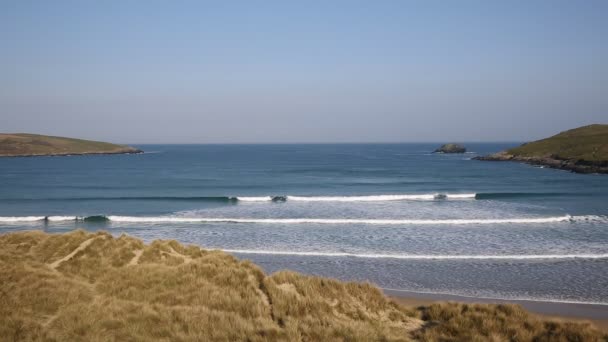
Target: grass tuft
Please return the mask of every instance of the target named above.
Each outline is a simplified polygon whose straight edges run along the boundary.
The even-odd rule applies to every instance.
[[[423,328],[416,331],[413,336],[416,340],[425,341],[518,341],[542,342],[546,341],[565,342],[591,342],[608,341],[608,337],[588,323],[577,323],[546,321],[532,316],[519,305],[507,304],[476,304],[442,303],[419,308],[422,319],[426,322]]]

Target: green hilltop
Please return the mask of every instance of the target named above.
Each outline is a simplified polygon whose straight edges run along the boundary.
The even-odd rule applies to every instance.
[[[108,154],[137,153],[143,152],[141,150],[127,146],[95,141],[43,135],[20,133],[15,134],[0,134],[0,156],[37,156],[60,155]]]
[[[561,160],[577,160],[593,162],[597,162],[608,161],[608,125],[600,124],[594,124],[565,131],[551,137],[544,139],[524,144],[522,146],[508,150],[507,153],[517,156],[526,157],[549,157]]]
[[[475,157],[476,160],[489,161],[514,161],[528,164],[580,173],[587,173],[608,174],[608,125],[602,124],[594,124],[565,131],[548,138],[524,144],[518,147],[486,156]]]

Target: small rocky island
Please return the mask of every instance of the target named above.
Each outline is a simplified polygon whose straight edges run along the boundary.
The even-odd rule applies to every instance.
[[[544,139],[524,144],[518,147],[487,156],[477,157],[472,159],[486,161],[513,161],[540,166],[571,171],[578,173],[608,173],[608,125],[594,124],[562,132],[554,136]]]
[[[16,134],[0,134],[0,157],[46,156],[86,155],[93,154],[125,154],[142,153],[143,151],[133,147],[102,142],[78,139],[22,133]]]
[[[441,148],[436,149],[433,153],[465,153],[467,149],[463,146],[458,144],[448,143],[450,144],[445,144],[440,147]]]

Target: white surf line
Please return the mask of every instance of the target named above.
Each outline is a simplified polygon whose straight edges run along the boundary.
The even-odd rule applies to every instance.
[[[570,300],[548,299],[539,298],[521,297],[495,297],[479,296],[458,294],[446,292],[440,292],[424,291],[414,290],[400,289],[379,287],[380,289],[385,290],[397,292],[402,292],[420,294],[436,295],[443,296],[441,295],[449,296],[467,298],[474,299],[493,300],[511,302],[543,302],[559,304],[574,304],[595,305],[599,305],[608,306],[608,303],[604,302],[590,302]]]
[[[359,224],[382,225],[462,225],[477,224],[481,225],[494,224],[529,224],[571,222],[588,222],[603,223],[608,222],[608,217],[595,215],[575,216],[566,215],[562,216],[496,219],[492,218],[486,219],[347,219],[293,218],[219,218],[172,216],[156,216],[152,217],[138,216],[103,216],[111,221],[126,223],[238,223],[281,224]],[[25,216],[23,217],[0,217],[0,224],[5,224],[43,221],[56,222],[85,220],[89,217],[67,216]]]
[[[476,193],[472,193],[470,194],[446,194],[446,197],[449,199],[475,199],[477,195]]]
[[[229,197],[231,198],[235,198],[239,201],[250,202],[263,202],[272,201],[273,199],[274,198],[270,196],[250,197],[245,197],[239,196],[237,197]]]
[[[310,256],[333,257],[346,257],[365,258],[378,259],[385,258],[411,260],[527,260],[550,259],[608,259],[608,253],[604,254],[556,254],[534,255],[426,255],[404,254],[361,254],[341,252],[306,252],[284,251],[256,250],[220,249],[225,252],[240,254],[253,254],[276,255]]]
[[[302,224],[306,223],[317,224],[364,224],[387,225],[452,225],[475,224],[497,224],[520,223],[547,223],[571,221],[572,215],[563,216],[536,218],[483,219],[439,219],[435,220],[413,219],[327,219],[305,218],[278,218],[268,219],[246,218],[226,218],[182,217],[144,217],[122,216],[108,216],[109,221],[120,222],[145,223],[251,223],[274,224]]]
[[[319,202],[365,202],[388,201],[413,200],[432,200],[436,199],[437,194],[421,194],[419,195],[380,195],[358,196],[288,196],[286,197],[288,201]]]
[[[58,222],[63,221],[75,221],[82,220],[86,217],[70,216],[27,216],[23,217],[0,217],[0,223],[11,223],[26,222],[30,222],[45,221],[45,220]]]
[[[45,216],[30,216],[16,217],[12,216],[10,217],[0,217],[0,222],[4,222],[8,223],[15,222],[32,222],[44,220]]]
[[[291,195],[283,196],[265,196],[251,197],[241,196],[233,197],[240,201],[249,202],[266,202],[271,201],[276,198],[282,198],[288,201],[315,202],[372,202],[391,201],[414,200],[425,200],[448,199],[476,199],[476,193],[459,193],[455,194],[433,193],[431,194],[393,194],[387,195],[335,196],[295,196]]]
[[[49,216],[45,218],[50,221],[72,221],[85,219],[83,217],[71,216]]]

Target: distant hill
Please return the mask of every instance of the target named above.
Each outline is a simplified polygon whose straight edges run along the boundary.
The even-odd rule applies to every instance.
[[[32,134],[18,133],[16,134],[0,134],[0,157],[5,156],[49,156],[72,155],[101,154],[141,153],[142,151],[132,147],[102,142],[78,139]]]
[[[608,161],[608,125],[595,124],[562,132],[552,137],[525,144],[519,147],[508,150],[507,152],[515,156],[534,157],[552,157],[556,159],[567,160],[580,160],[592,162],[597,161]]]
[[[497,161],[514,161],[583,173],[608,173],[608,125],[594,124],[566,131],[548,138],[524,144],[518,147],[484,157],[477,157],[476,160]]]
[[[268,275],[250,261],[242,261],[221,251],[210,251],[172,241],[156,240],[147,245],[138,239],[124,235],[116,237],[104,232],[90,233],[79,230],[63,234],[51,234],[35,231],[0,234],[0,340],[13,341],[603,341],[607,336],[588,324],[545,321],[531,316],[519,306],[447,303],[408,309],[395,303],[370,284],[344,282],[283,271]]]

